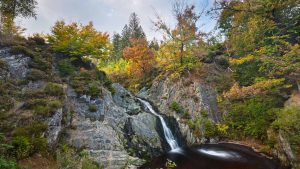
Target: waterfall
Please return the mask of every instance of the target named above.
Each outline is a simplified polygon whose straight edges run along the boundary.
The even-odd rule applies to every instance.
[[[163,128],[165,138],[171,148],[171,150],[179,148],[178,144],[175,139],[171,131],[167,126],[163,118],[163,117],[153,110],[153,108],[150,103],[146,101],[139,98],[137,99],[144,104],[149,110],[151,113],[159,118]]]

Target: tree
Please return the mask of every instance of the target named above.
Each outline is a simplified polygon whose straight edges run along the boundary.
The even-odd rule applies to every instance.
[[[154,38],[154,39],[150,41],[149,46],[149,48],[156,50],[156,51],[159,50],[159,45],[158,41]]]
[[[97,61],[106,61],[110,55],[111,45],[109,41],[109,36],[107,33],[99,32],[94,28],[91,22],[87,25],[77,24],[79,23],[73,23],[66,25],[64,21],[59,21],[55,23],[52,29],[52,34],[48,36],[48,40],[53,49],[58,52],[61,52],[70,56],[70,57],[74,57],[78,59],[85,59],[85,58]]]
[[[130,42],[129,40],[131,36],[131,32],[127,24],[126,24],[123,29],[122,32],[121,36],[122,35],[121,43],[122,41],[121,47],[122,45],[122,50],[125,48],[130,46]]]
[[[180,61],[180,65],[183,65],[185,52],[186,51],[193,46],[195,46],[200,39],[200,35],[197,28],[196,24],[200,17],[200,15],[196,14],[194,5],[187,5],[184,1],[178,0],[173,5],[173,12],[177,22],[176,27],[173,29],[167,26],[167,25],[157,14],[157,20],[154,24],[156,28],[157,31],[163,31],[163,33],[177,44],[177,50],[179,50],[178,55]]]
[[[1,0],[0,3],[0,9],[1,23],[0,27],[1,31],[3,29],[10,30],[11,27],[12,29],[14,19],[17,17],[23,17],[27,18],[32,17],[36,17],[35,9],[37,5],[37,1],[35,0]]]
[[[117,60],[121,58],[122,56],[122,38],[120,34],[116,33],[113,36],[112,41],[113,47],[112,54],[113,60]]]
[[[145,39],[146,37],[144,32],[141,26],[140,25],[140,21],[136,13],[132,13],[130,16],[129,22],[130,38],[139,39]]]
[[[152,69],[155,61],[154,52],[150,49],[148,48],[147,41],[144,39],[132,39],[130,40],[132,47],[128,47],[124,49],[123,54],[123,55],[125,59],[130,61],[131,63],[130,68],[130,72],[134,75],[132,76],[140,77],[144,77],[142,76],[149,74]]]

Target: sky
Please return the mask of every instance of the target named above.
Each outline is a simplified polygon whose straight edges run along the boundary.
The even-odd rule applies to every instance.
[[[18,19],[16,23],[27,29],[25,33],[26,36],[30,36],[34,33],[50,33],[52,27],[57,20],[63,20],[68,23],[73,22],[79,22],[85,24],[92,21],[95,27],[98,31],[107,32],[111,35],[114,33],[121,33],[124,25],[128,23],[129,17],[132,12],[136,12],[140,20],[142,26],[146,34],[148,39],[156,38],[161,39],[161,33],[154,30],[152,20],[155,20],[155,13],[158,13],[170,26],[174,26],[175,22],[174,18],[172,16],[172,0],[37,0],[38,4],[36,11],[37,15],[37,19]],[[201,30],[207,32],[213,30],[216,22],[210,16],[202,15],[198,24]],[[208,9],[213,5],[213,0],[189,0],[189,2],[196,4],[196,9],[199,13],[204,8]]]

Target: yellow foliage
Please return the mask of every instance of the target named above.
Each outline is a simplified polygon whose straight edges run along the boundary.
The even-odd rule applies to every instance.
[[[230,64],[235,65],[239,65],[247,62],[250,61],[254,60],[254,56],[250,54],[248,55],[244,56],[246,57],[237,58],[239,59],[230,58],[229,60]]]
[[[224,92],[223,95],[224,97],[232,99],[238,99],[245,98],[251,96],[262,94],[266,94],[267,92],[271,92],[272,88],[283,85],[285,79],[266,79],[268,80],[263,80],[256,83],[250,86],[242,87],[239,86],[236,82],[228,92]]]

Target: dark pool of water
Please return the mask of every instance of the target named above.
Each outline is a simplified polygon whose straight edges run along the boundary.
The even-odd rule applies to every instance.
[[[141,169],[151,169],[166,168],[166,163],[167,159],[168,159],[176,163],[176,169],[283,169],[276,160],[272,160],[265,157],[255,152],[251,148],[244,146],[235,144],[224,143],[220,144],[208,144],[194,145],[190,147],[182,148],[171,151],[161,156],[154,159],[150,162],[142,166]]]

